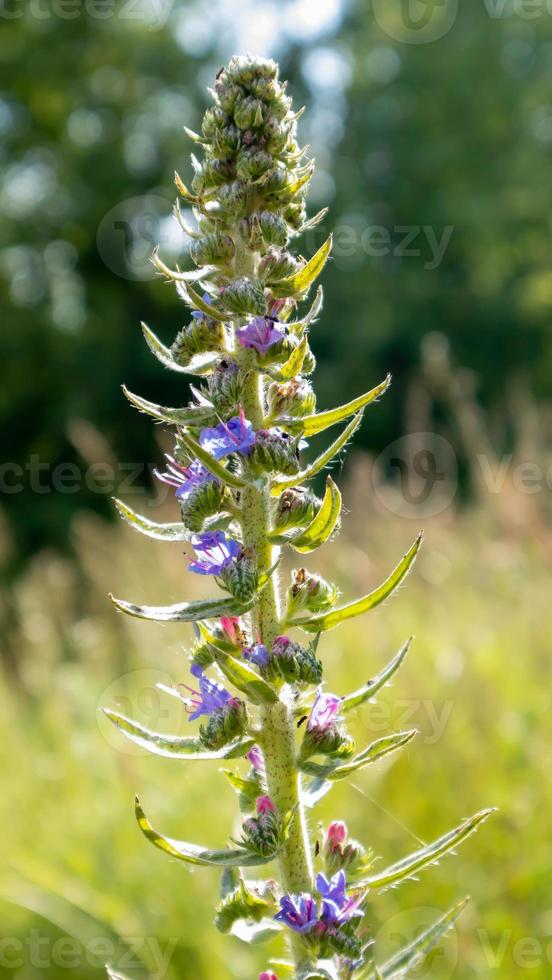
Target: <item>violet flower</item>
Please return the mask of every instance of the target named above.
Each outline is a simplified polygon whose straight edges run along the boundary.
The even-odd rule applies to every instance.
[[[259,667],[263,667],[268,665],[270,659],[267,647],[263,644],[258,643],[248,647],[243,648],[242,655],[245,660]]]
[[[215,459],[219,460],[231,453],[237,453],[248,454],[255,443],[256,434],[251,422],[245,418],[244,412],[241,408],[239,415],[234,417],[227,422],[222,422],[215,427],[207,427],[202,429],[199,439],[200,445],[210,453]]]
[[[222,530],[201,533],[193,536],[191,540],[198,560],[191,562],[188,566],[190,570],[203,575],[219,575],[226,568],[236,560],[241,550],[240,544],[232,538],[226,536]]]
[[[316,876],[316,888],[322,898],[322,908],[320,918],[326,925],[340,926],[354,918],[362,917],[363,913],[358,909],[364,898],[362,893],[353,897],[349,897],[346,892],[346,878],[344,870],[339,870],[329,881],[322,872]]]
[[[285,331],[277,322],[273,317],[259,316],[253,319],[250,323],[236,330],[236,336],[240,345],[247,348],[253,348],[262,354],[266,353],[272,346],[282,340],[285,336]]]
[[[192,721],[203,715],[211,715],[215,712],[223,708],[234,699],[230,693],[220,684],[215,681],[211,680],[202,673],[199,676],[199,685],[200,691],[198,692],[186,685],[187,688],[193,696],[189,702],[193,709],[188,720]]]
[[[246,757],[255,771],[264,776],[266,770],[265,769],[264,759],[260,748],[258,745],[254,745],[247,754]]]
[[[208,471],[199,461],[195,460],[188,466],[180,465],[171,455],[165,454],[168,464],[165,472],[154,471],[156,477],[161,481],[175,488],[177,499],[183,499],[195,488],[209,482],[217,482],[217,478]]]
[[[311,931],[317,925],[318,914],[317,903],[309,893],[302,893],[298,895],[291,894],[283,896],[280,900],[280,910],[274,917],[277,921],[281,921],[294,931],[303,934]]]
[[[342,699],[336,695],[319,692],[313,704],[307,724],[307,730],[310,732],[323,732],[333,727],[338,719],[339,708]]]

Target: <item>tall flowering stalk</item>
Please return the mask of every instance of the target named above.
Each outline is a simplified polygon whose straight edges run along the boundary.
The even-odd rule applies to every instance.
[[[302,306],[331,252],[331,236],[308,261],[289,251],[290,242],[320,221],[325,211],[307,220],[304,198],[314,167],[296,141],[297,119],[273,61],[237,56],[219,73],[200,135],[187,131],[203,157],[191,156],[195,173],[190,191],[176,175],[177,190],[197,219],[197,230],[188,229],[177,204],[176,216],[191,239],[192,271],[171,270],[154,254],[156,269],[175,285],[191,316],[169,349],[144,325],[144,334],[152,353],[170,370],[200,377],[190,405],[174,408],[155,405],[127,391],[135,407],[176,428],[175,448],[159,478],[174,488],[182,519],[172,524],[156,524],[117,501],[121,514],[134,528],[157,540],[189,542],[194,551],[188,567],[194,573],[214,579],[219,591],[213,598],[161,607],[141,606],[113,598],[116,608],[132,616],[160,622],[193,623],[195,632],[188,680],[166,692],[179,698],[192,723],[201,720],[195,736],[162,735],[108,709],[108,716],[129,739],[157,755],[182,760],[230,760],[225,774],[237,793],[243,818],[240,834],[220,851],[168,838],[153,828],[137,800],[135,813],[144,835],[157,847],[185,863],[222,869],[221,900],[214,919],[218,929],[250,942],[280,932],[288,941],[289,959],[270,964],[259,980],[405,977],[454,922],[464,903],[453,908],[393,959],[377,967],[366,909],[380,890],[403,881],[439,859],[469,835],[491,811],[483,811],[425,847],[382,870],[375,869],[369,852],[349,837],[345,822],[333,821],[315,852],[305,814],[341,780],[411,742],[415,731],[394,733],[357,751],[346,727],[349,714],[374,696],[402,665],[408,643],[374,679],[352,694],[326,692],[318,649],[321,634],[385,601],[406,577],[420,547],[420,536],[382,585],[358,600],[341,604],[336,585],[299,566],[287,587],[280,585],[278,567],[283,547],[303,556],[322,546],[339,529],[341,493],[329,475],[322,500],[308,485],[341,451],[362,421],[363,410],[387,390],[390,379],[335,409],[318,412],[310,378],[315,365],[308,334],[323,304],[320,287],[307,309]],[[308,464],[301,461],[305,442],[339,423],[346,423],[333,442]],[[249,879],[249,868],[270,864],[272,878]]]

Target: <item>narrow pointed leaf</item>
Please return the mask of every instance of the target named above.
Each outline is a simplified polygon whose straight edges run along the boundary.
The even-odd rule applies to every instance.
[[[379,972],[374,973],[374,977],[380,976],[382,980],[398,980],[409,975],[423,960],[445,935],[460,915],[469,901],[469,897],[465,899],[449,910],[427,929],[415,938],[414,941],[380,967]]]
[[[114,498],[114,503],[121,517],[134,529],[153,539],[172,542],[182,542],[190,540],[191,534],[181,522],[169,523],[157,523],[135,512],[120,500]]]
[[[372,743],[365,749],[347,762],[339,764],[335,761],[325,764],[320,764],[307,760],[300,766],[303,771],[320,779],[327,779],[333,781],[345,778],[358,770],[374,763],[391,753],[408,744],[417,734],[417,730],[409,730],[380,738]]]
[[[223,312],[218,309],[207,302],[203,300],[202,296],[195,291],[190,284],[187,283],[182,285],[181,294],[191,307],[200,311],[206,315],[218,321],[228,320],[232,318],[232,314]]]
[[[397,671],[401,665],[409,649],[412,639],[411,637],[390,662],[376,677],[369,681],[362,687],[356,691],[344,697],[341,703],[341,711],[347,712],[361,705],[375,696]]]
[[[217,460],[192,437],[189,433],[182,431],[180,435],[181,440],[193,456],[199,460],[210,473],[227,485],[237,488],[242,488],[247,486],[247,481],[237,474],[230,471],[223,464]]]
[[[280,924],[268,918],[264,918],[259,923],[249,922],[243,919],[236,921],[232,926],[230,932],[234,937],[245,943],[252,944],[258,944],[273,939],[276,934],[281,931]]]
[[[153,754],[168,758],[198,760],[202,761],[241,758],[249,751],[253,744],[253,740],[249,738],[236,739],[217,751],[206,750],[200,739],[194,736],[167,735],[160,733],[154,732],[134,721],[105,707],[103,711],[106,716],[130,741]]]
[[[323,290],[322,286],[318,286],[314,300],[308,312],[303,318],[295,321],[291,321],[287,323],[288,329],[293,333],[302,334],[316,318],[321,310],[323,302]]]
[[[328,214],[329,208],[325,207],[304,223],[298,230],[297,234],[299,235],[304,233],[305,231],[310,230],[318,225],[324,218]]]
[[[299,420],[287,419],[280,420],[280,424],[285,426],[294,432],[299,432],[306,437],[319,433],[340,422],[377,400],[387,389],[391,382],[391,375],[388,375],[384,381],[370,391],[343,405]]]
[[[319,473],[346,444],[358,427],[362,419],[363,412],[361,411],[355,415],[335,441],[319,456],[310,465],[290,479],[274,480],[271,495],[278,495],[284,490],[309,480]]]
[[[240,616],[249,611],[258,599],[255,595],[248,603],[240,603],[232,597],[203,600],[189,603],[179,603],[168,606],[141,606],[121,600],[110,595],[111,600],[119,611],[136,618],[160,622],[194,622],[208,618],[217,618],[223,616]]]
[[[297,625],[307,632],[318,632],[327,631],[339,625],[345,621],[372,609],[387,599],[403,581],[408,573],[416,557],[422,541],[422,534],[420,534],[412,546],[383,584],[379,586],[376,590],[360,599],[346,605],[334,609],[327,613],[320,614],[310,618],[305,617],[293,620],[287,625]]]
[[[176,185],[179,192],[184,199],[189,203],[193,205],[198,205],[199,202],[199,198],[188,190],[188,189],[177,172],[175,172],[174,179]]]
[[[285,192],[290,195],[294,195],[308,183],[312,177],[314,172],[314,167],[312,163],[308,165],[308,166],[304,174],[293,182],[286,185]]]
[[[291,538],[288,543],[297,551],[303,553],[309,553],[322,545],[332,534],[340,518],[342,500],[340,491],[329,475],[327,479],[325,495],[320,509],[309,526],[296,536]]]
[[[123,974],[118,971],[117,972],[109,966],[106,966],[106,972],[109,980],[130,980],[127,976]]]
[[[278,297],[285,297],[306,291],[312,283],[320,274],[329,256],[332,246],[332,235],[330,235],[327,240],[303,268],[293,275],[282,280],[273,287],[274,295]]]
[[[275,856],[263,857],[254,854],[242,848],[211,850],[187,842],[165,837],[158,833],[152,826],[146,816],[137,798],[135,801],[135,810],[137,821],[144,835],[152,844],[171,856],[193,865],[228,867],[237,867],[256,866],[269,863]]]
[[[159,406],[133,393],[123,385],[122,389],[125,395],[132,405],[142,412],[147,414],[161,421],[180,426],[190,425],[195,426],[208,425],[215,417],[213,408],[206,406],[189,406],[178,408]]]
[[[267,373],[272,377],[279,381],[285,382],[294,379],[300,372],[304,362],[308,346],[308,341],[306,335],[297,347],[296,346],[286,361],[280,368],[271,368],[267,369]]]
[[[177,282],[182,282],[187,283],[199,281],[208,276],[217,268],[213,266],[207,266],[200,268],[183,272],[179,269],[173,270],[168,267],[160,258],[156,248],[151,257],[151,262],[160,273],[168,279]]]
[[[491,808],[482,811],[465,821],[453,830],[442,836],[430,844],[387,868],[378,874],[371,877],[362,882],[361,886],[375,889],[388,887],[408,878],[437,861],[443,856],[452,850],[474,832],[495,810]]]
[[[268,705],[276,703],[278,698],[274,690],[247,662],[238,660],[228,653],[217,648],[216,653],[216,662],[230,683],[248,697],[251,702],[258,705]]]
[[[185,366],[178,364],[174,359],[171,350],[163,344],[146,324],[142,323],[142,328],[145,340],[149,348],[156,358],[167,368],[176,372],[201,376],[207,373],[217,363],[217,357],[210,354],[197,355]]]

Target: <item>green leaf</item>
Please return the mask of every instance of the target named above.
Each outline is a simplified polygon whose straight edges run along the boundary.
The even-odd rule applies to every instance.
[[[176,372],[201,376],[207,373],[216,365],[217,357],[211,354],[204,354],[198,355],[191,359],[189,363],[185,366],[178,364],[174,359],[171,350],[165,346],[145,323],[142,323],[142,331],[147,344],[150,350],[159,361],[167,368]]]
[[[248,485],[246,480],[229,470],[221,463],[217,460],[192,437],[189,433],[182,431],[180,435],[181,440],[193,456],[197,458],[210,472],[225,484],[240,489]]]
[[[248,922],[242,919],[234,923],[230,931],[231,935],[245,943],[252,944],[262,943],[273,939],[276,934],[282,931],[280,925],[273,920],[266,918],[257,923]]]
[[[340,517],[342,500],[340,491],[329,475],[327,478],[325,495],[321,507],[311,523],[303,530],[291,537],[287,543],[297,551],[301,553],[309,553],[321,546],[332,534]]]
[[[339,625],[349,619],[370,610],[378,605],[391,595],[406,577],[415,559],[421,544],[424,533],[420,533],[415,542],[384,583],[371,593],[356,601],[310,618],[306,617],[292,620],[288,625],[297,625],[307,632],[318,632],[327,631]]]
[[[354,416],[337,439],[310,465],[290,479],[283,478],[274,481],[271,493],[277,496],[284,490],[297,485],[311,479],[327,465],[332,459],[346,444],[358,427],[362,419],[363,413],[362,411]]]
[[[216,266],[205,266],[201,268],[183,272],[177,268],[176,270],[171,270],[160,258],[158,252],[158,248],[155,248],[151,257],[151,261],[157,270],[168,279],[178,282],[190,283],[201,280],[216,270]]]
[[[153,521],[135,512],[128,506],[118,499],[114,498],[114,503],[121,517],[134,529],[153,539],[157,540],[177,542],[190,541],[191,534],[181,522],[169,523],[162,524]]]
[[[224,312],[220,310],[203,300],[200,294],[197,293],[190,284],[187,283],[182,285],[181,294],[188,304],[194,309],[198,310],[217,321],[223,321],[232,319],[232,314]]]
[[[207,849],[190,843],[162,836],[152,826],[146,816],[137,797],[135,803],[135,810],[137,821],[144,835],[152,844],[171,856],[190,864],[203,866],[236,867],[258,866],[269,863],[275,856],[263,857],[241,848],[214,850]]]
[[[367,748],[347,762],[340,764],[336,761],[323,764],[312,762],[308,760],[301,764],[301,770],[320,779],[327,779],[333,781],[345,778],[358,770],[378,761],[387,755],[408,744],[417,734],[416,729],[385,736],[371,743]]]
[[[379,398],[387,389],[391,382],[391,375],[388,375],[384,381],[370,391],[341,406],[313,415],[304,419],[281,419],[279,423],[295,433],[300,433],[306,437],[309,437],[325,430],[354,414]]]
[[[465,821],[453,830],[447,833],[428,845],[397,862],[378,874],[364,880],[359,886],[375,889],[386,888],[408,878],[437,861],[443,856],[452,850],[469,836],[494,812],[494,808],[489,808],[478,813]]]
[[[163,734],[154,732],[134,721],[105,707],[103,711],[107,718],[133,743],[156,755],[168,758],[180,759],[207,760],[220,760],[244,757],[253,744],[253,740],[249,738],[236,739],[217,751],[206,750],[200,739],[193,736],[189,737]]]
[[[321,285],[319,285],[314,300],[307,314],[302,319],[288,322],[287,325],[288,329],[293,333],[302,334],[317,317],[322,307],[323,301],[323,289]]]
[[[469,901],[468,897],[459,903],[439,918],[427,929],[415,938],[414,941],[380,967],[379,976],[384,980],[398,980],[409,975],[410,971],[417,967],[429,953],[439,942],[459,917]]]
[[[289,357],[280,368],[267,368],[266,373],[277,380],[283,382],[291,380],[297,376],[301,371],[308,347],[308,338],[305,336],[297,347],[295,347]]]
[[[179,174],[175,170],[174,179],[175,183],[179,192],[184,199],[191,205],[195,205],[199,204],[199,198],[188,190],[188,189],[182,180]]]
[[[332,247],[332,235],[330,235],[327,240],[303,268],[293,275],[282,280],[273,287],[273,292],[276,297],[286,297],[306,291],[321,272],[326,262]]]
[[[315,806],[320,800],[324,798],[334,785],[331,781],[314,777],[302,790],[302,802],[306,807],[311,808]]]
[[[122,389],[125,395],[134,407],[158,420],[179,426],[193,425],[198,426],[208,425],[215,417],[214,409],[210,406],[198,406],[174,408],[159,406],[131,392],[123,384]]]
[[[240,603],[232,597],[203,600],[189,603],[179,603],[169,606],[141,606],[118,599],[110,594],[111,600],[120,611],[137,618],[160,622],[194,622],[208,618],[217,618],[223,616],[241,616],[250,610],[256,602],[256,595],[247,603]]]
[[[297,235],[302,235],[305,231],[310,230],[318,225],[324,218],[328,214],[329,208],[325,207],[318,212],[312,217],[305,222],[297,231]]]
[[[394,658],[390,662],[374,679],[370,680],[362,687],[356,691],[344,697],[341,703],[341,710],[346,712],[355,708],[361,705],[375,696],[397,671],[401,665],[409,649],[412,640],[412,636],[403,646]]]
[[[286,194],[293,195],[297,193],[309,182],[313,175],[314,171],[314,166],[311,162],[306,169],[305,173],[295,181],[287,184],[284,190]]]
[[[215,658],[218,665],[226,677],[235,687],[246,695],[252,703],[259,705],[268,705],[275,704],[279,698],[273,689],[247,662],[236,659],[229,653],[215,647]]]
[[[130,980],[127,977],[119,972],[115,972],[110,966],[106,966],[106,972],[109,980]]]

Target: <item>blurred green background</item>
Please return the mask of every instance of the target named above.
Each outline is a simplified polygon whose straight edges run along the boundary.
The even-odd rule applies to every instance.
[[[254,0],[195,2],[176,0],[5,0],[0,11],[0,257],[3,462],[0,466],[1,657],[0,680],[3,845],[0,872],[0,976],[20,980],[100,977],[107,958],[132,978],[227,980],[255,976],[269,954],[216,934],[211,924],[218,883],[210,872],[189,872],[147,847],[135,825],[130,802],[136,789],[164,832],[212,845],[221,843],[235,819],[235,799],[217,771],[148,757],[128,749],[97,716],[100,705],[118,705],[152,727],[180,731],[187,722],[158,696],[156,682],[183,676],[188,631],[122,622],[105,599],[108,591],[140,601],[167,603],[198,593],[177,547],[141,540],[112,520],[110,497],[116,491],[138,509],[174,519],[174,504],[152,486],[152,470],[169,444],[167,434],[126,405],[120,383],[164,405],[185,402],[181,379],[160,370],[143,345],[138,321],[145,320],[168,343],[182,324],[182,308],[172,289],[154,277],[147,258],[156,241],[171,261],[185,261],[186,242],[171,219],[174,168],[188,176],[190,145],[181,127],[198,128],[215,73],[232,53],[249,50],[279,58],[297,104],[308,104],[299,131],[319,164],[311,195],[312,213],[328,203],[331,214],[299,246],[309,255],[334,227],[335,255],[324,276],[325,310],[313,333],[320,407],[348,399],[393,372],[393,388],[368,416],[341,476],[350,516],[339,540],[323,549],[317,566],[351,596],[384,577],[424,523],[426,549],[405,589],[386,608],[327,637],[323,649],[330,688],[343,693],[377,671],[411,632],[417,637],[401,676],[357,721],[358,742],[407,724],[421,734],[399,759],[338,788],[320,806],[321,821],[347,815],[353,834],[392,861],[487,804],[501,811],[458,855],[374,903],[369,923],[385,951],[466,892],[474,899],[455,934],[415,976],[434,980],[552,976],[550,619],[552,378],[550,165],[552,150],[552,10],[540,2],[383,0]]]

